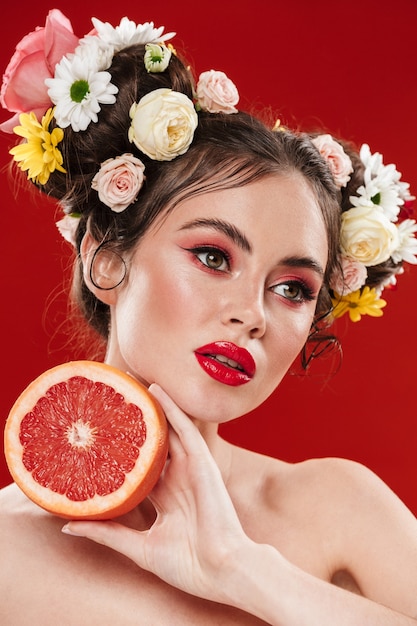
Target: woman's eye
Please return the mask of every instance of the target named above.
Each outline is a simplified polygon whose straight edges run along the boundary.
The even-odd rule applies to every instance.
[[[286,299],[295,302],[301,302],[310,301],[315,299],[315,295],[310,287],[309,287],[303,283],[293,282],[287,282],[275,286],[271,289],[277,294],[280,295]]]
[[[207,267],[214,270],[225,271],[229,269],[229,265],[227,257],[225,253],[219,250],[215,249],[198,249],[193,251],[194,253],[201,263]]]

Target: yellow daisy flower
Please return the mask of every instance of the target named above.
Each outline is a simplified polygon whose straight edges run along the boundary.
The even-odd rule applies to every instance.
[[[342,317],[348,311],[351,321],[356,322],[360,320],[362,315],[369,315],[375,317],[379,317],[383,315],[382,308],[386,306],[387,302],[379,298],[375,289],[365,285],[365,287],[343,296],[335,293],[332,301],[334,308],[332,312],[333,317],[336,318]]]
[[[48,129],[53,116],[53,110],[51,107],[42,118],[41,124],[37,119],[35,113],[22,113],[19,118],[21,125],[13,129],[16,134],[26,139],[26,142],[20,144],[14,147],[9,151],[20,168],[24,171],[28,171],[28,178],[37,184],[44,185],[48,180],[51,173],[56,170],[66,173],[66,170],[62,167],[63,159],[61,152],[57,147],[58,143],[63,139],[64,134],[62,128],[56,128],[50,133]]]

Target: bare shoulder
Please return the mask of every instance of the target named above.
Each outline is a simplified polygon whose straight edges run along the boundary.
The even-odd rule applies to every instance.
[[[416,531],[416,519],[388,485],[370,469],[362,464],[351,460],[338,458],[321,458],[305,461],[291,466],[288,470],[291,482],[301,488],[305,484],[313,494],[322,498],[322,504],[330,518],[341,522],[341,518],[348,516],[350,528],[354,528],[356,524],[360,524],[362,529],[366,524],[372,527],[377,521],[379,529],[389,525],[399,524],[412,527]]]
[[[0,490],[0,564],[0,595],[9,600],[0,605],[0,622],[5,623],[12,623],[12,614],[8,614],[14,602],[18,603],[17,590],[26,593],[27,578],[32,570],[32,554],[38,550],[38,546],[42,543],[38,530],[38,520],[37,507],[31,503],[14,483]],[[16,580],[20,580],[19,585],[15,584]]]
[[[3,507],[4,505],[11,510],[18,506],[18,503],[22,504],[25,500],[22,492],[15,483],[10,483],[10,484],[0,489],[0,503]]]
[[[0,541],[5,538],[5,531],[9,528],[17,532],[25,522],[30,512],[35,510],[35,508],[18,487],[13,483],[1,489],[0,490],[0,509],[1,513],[0,518]],[[19,519],[22,523],[18,523]]]
[[[56,521],[52,517],[31,502],[15,484],[11,484],[0,490],[0,552],[2,556],[2,561],[1,574],[5,574],[5,564],[9,558],[16,564],[16,555],[20,554],[27,549],[30,551],[29,547],[35,538],[39,541],[40,536],[43,532],[47,533],[49,529],[48,521]],[[43,526],[45,519],[48,527],[43,530]]]
[[[324,458],[316,458],[294,463],[287,462],[247,450],[235,447],[235,455],[238,460],[239,475],[242,479],[242,472],[247,474],[247,480],[251,477],[256,484],[257,493],[268,500],[273,507],[283,497],[290,497],[295,501],[300,497],[304,505],[310,500],[315,501],[320,497],[320,501],[325,507],[330,500],[349,503],[350,499],[357,499],[359,492],[365,493],[369,488],[373,492],[387,489],[385,485],[366,467],[358,463],[346,459],[330,457]]]
[[[13,527],[17,530],[24,524],[26,519],[36,515],[42,513],[42,509],[33,504],[24,494],[15,483],[12,483],[0,490],[0,508],[1,512],[0,521],[0,528],[2,528],[6,525],[13,524]],[[19,524],[17,528],[15,526],[17,518],[21,520],[22,524]]]
[[[289,463],[260,455],[256,455],[255,463],[263,468],[264,489],[273,502],[286,491],[295,498],[301,496],[304,504],[310,500],[320,499],[321,506],[328,507],[329,512],[334,509],[349,509],[354,505],[356,510],[370,511],[374,514],[378,514],[386,508],[406,516],[410,519],[414,519],[406,507],[386,484],[372,471],[362,464],[348,459],[331,457],[310,459],[296,463]]]
[[[386,483],[367,467],[357,462],[339,458],[318,458],[292,464],[278,464],[274,470],[274,463],[270,463],[270,472],[266,481],[268,498],[272,503],[277,501],[277,497],[283,496],[293,512],[299,510],[305,515],[308,510],[312,525],[315,521],[322,530],[327,528],[340,542],[341,550],[345,552],[349,536],[355,546],[360,545],[360,536],[364,539],[363,544],[366,548],[370,545],[365,538],[368,534],[383,542],[392,537],[392,533],[399,532],[403,538],[407,533],[417,547],[417,519]],[[340,530],[339,536],[335,532],[335,528]]]
[[[301,535],[307,535],[311,542],[309,550],[310,554],[322,546],[315,559],[327,559],[330,580],[339,573],[347,572],[360,593],[381,603],[385,603],[401,612],[411,615],[417,615],[417,521],[414,515],[386,484],[372,471],[360,463],[339,458],[323,458],[285,465],[278,464],[276,472],[271,462],[267,493],[269,505],[273,508],[284,507],[291,523],[302,529]]]
[[[0,550],[1,558],[0,577],[1,585],[7,584],[7,573],[9,568],[13,569],[15,575],[23,576],[32,561],[41,556],[46,556],[49,551],[54,549],[56,543],[62,539],[60,530],[64,521],[51,515],[30,501],[14,483],[0,490]]]
[[[271,509],[271,515],[275,508],[283,513],[288,509],[293,516],[298,509],[305,515],[308,510],[312,521],[317,517],[321,524],[337,523],[340,527],[347,525],[352,529],[357,524],[370,530],[377,521],[379,529],[387,526],[404,525],[416,533],[416,518],[401,501],[384,481],[366,466],[351,460],[333,457],[309,459],[298,463],[290,463],[246,450],[235,448],[234,453],[236,459],[234,472],[237,484],[244,485],[244,497],[254,497],[258,505]]]

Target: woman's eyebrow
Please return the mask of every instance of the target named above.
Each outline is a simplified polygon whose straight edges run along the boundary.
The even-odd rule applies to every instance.
[[[279,264],[285,266],[297,268],[305,268],[309,269],[313,271],[320,276],[322,280],[324,276],[324,270],[321,264],[312,257],[306,257],[290,256],[282,259]]]
[[[202,218],[186,222],[179,230],[187,230],[201,227],[210,228],[224,234],[243,250],[250,253],[252,252],[252,247],[246,236],[234,225],[219,219]]]

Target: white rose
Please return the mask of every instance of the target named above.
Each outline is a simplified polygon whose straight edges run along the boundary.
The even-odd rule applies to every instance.
[[[379,208],[372,206],[358,206],[350,209],[342,214],[341,235],[341,250],[344,255],[367,266],[377,265],[387,260],[398,246],[398,232],[396,227]]]
[[[186,152],[191,143],[199,120],[192,101],[185,94],[165,88],[161,88],[146,94],[139,102],[132,105],[130,112],[130,116],[132,120],[128,135],[130,140],[145,154],[155,161],[169,161]]]

